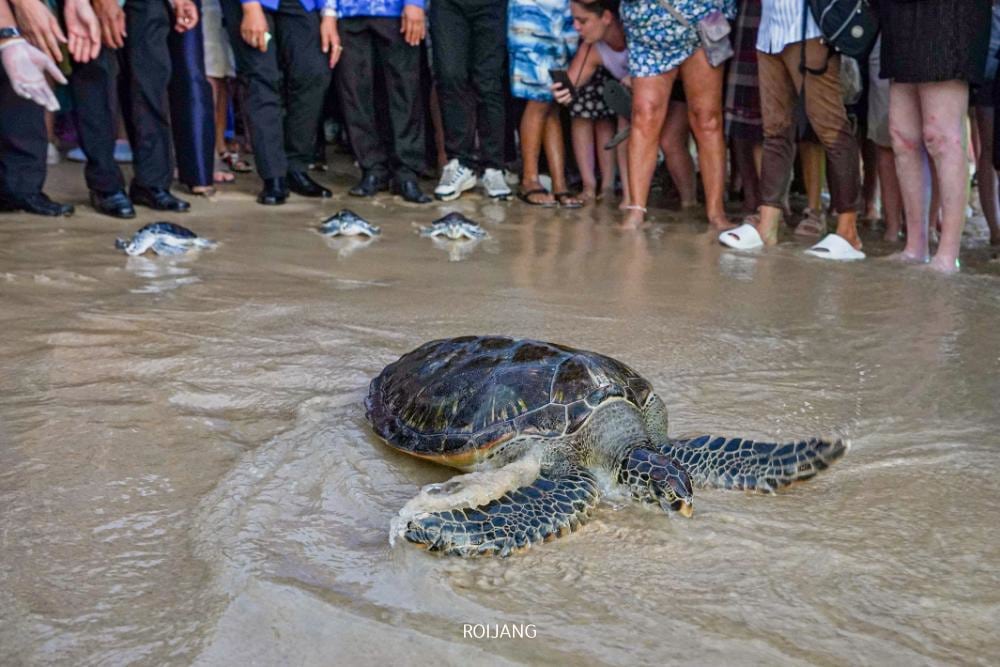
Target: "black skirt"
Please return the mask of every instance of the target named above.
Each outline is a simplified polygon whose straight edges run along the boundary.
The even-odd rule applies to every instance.
[[[879,9],[882,28],[881,77],[900,83],[924,83],[957,80],[977,84],[982,82],[990,36],[991,18],[991,0],[880,0]]]

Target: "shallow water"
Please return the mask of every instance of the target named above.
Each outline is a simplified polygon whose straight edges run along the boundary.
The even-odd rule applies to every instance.
[[[183,259],[129,258],[113,250],[113,239],[157,218],[147,212],[123,224],[82,212],[70,220],[0,220],[0,664],[341,664],[373,657],[399,664],[989,664],[1000,652],[1000,490],[1000,281],[977,273],[946,279],[882,261],[835,267],[803,256],[794,242],[757,256],[724,251],[695,223],[661,211],[654,230],[633,236],[616,232],[610,210],[550,211],[471,198],[459,204],[415,208],[390,199],[291,204],[271,210],[250,204],[251,178],[242,192],[229,191],[178,220],[220,243],[219,249]],[[691,521],[606,501],[585,529],[507,560],[450,560],[388,543],[389,520],[423,484],[446,480],[453,472],[391,452],[370,433],[361,404],[369,381],[383,366],[427,339],[470,333],[497,333],[553,340],[615,356],[647,375],[667,401],[674,434],[705,431],[784,439],[820,434],[851,438],[852,451],[826,474],[776,497],[700,490]],[[474,247],[438,246],[413,231],[451,209],[481,220],[492,237]],[[325,240],[311,229],[344,204],[383,227],[383,237],[369,244]],[[463,624],[534,625],[535,638],[464,638]],[[60,166],[52,193],[83,199],[78,167]]]

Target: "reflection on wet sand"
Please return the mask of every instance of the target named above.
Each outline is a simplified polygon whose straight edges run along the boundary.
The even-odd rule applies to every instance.
[[[611,209],[547,210],[468,197],[447,206],[412,207],[386,196],[349,205],[383,230],[383,238],[345,257],[316,237],[315,222],[343,207],[348,173],[334,173],[335,200],[319,203],[292,198],[279,212],[252,205],[251,182],[195,205],[187,220],[221,247],[195,258],[125,260],[110,243],[135,227],[81,211],[73,220],[0,219],[0,537],[0,664],[331,664],[358,658],[462,664],[668,663],[895,664],[977,663],[997,653],[998,490],[997,433],[1000,429],[1000,294],[994,277],[973,273],[946,280],[878,260],[838,267],[804,257],[796,242],[755,254],[729,253],[705,236],[703,225],[672,214],[640,234],[623,234]],[[786,439],[821,433],[851,438],[852,452],[824,476],[776,497],[700,492],[695,518],[677,522],[629,503],[604,502],[585,531],[504,561],[443,559],[388,544],[389,520],[422,485],[447,479],[450,471],[394,453],[369,432],[361,404],[369,381],[386,364],[424,341],[468,333],[500,333],[557,341],[609,354],[638,369],[667,398],[674,435],[707,430]],[[458,262],[412,231],[454,209],[480,222],[493,238]],[[465,624],[534,623],[536,639],[482,640],[462,637]],[[76,171],[58,165],[53,198],[83,201],[86,194]]]

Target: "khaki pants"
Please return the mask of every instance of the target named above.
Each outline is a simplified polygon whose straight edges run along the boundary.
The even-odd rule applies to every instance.
[[[788,45],[780,54],[757,53],[764,136],[761,184],[762,203],[780,209],[792,175],[796,137],[795,107],[803,87],[803,74],[800,69],[802,42]],[[828,161],[828,179],[832,204],[838,213],[857,212],[860,191],[859,149],[843,106],[839,74],[840,55],[830,54],[827,71],[823,75],[807,74],[804,88],[806,113],[810,123],[826,150]],[[830,53],[817,37],[806,41],[806,65],[813,69],[822,68]]]

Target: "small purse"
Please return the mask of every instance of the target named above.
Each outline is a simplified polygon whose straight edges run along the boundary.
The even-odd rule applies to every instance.
[[[716,10],[700,21],[696,27],[692,26],[688,19],[675,8],[666,0],[660,0],[661,5],[681,24],[697,33],[704,49],[709,64],[713,67],[718,67],[735,54],[730,38],[731,27],[729,22],[721,11]]]

